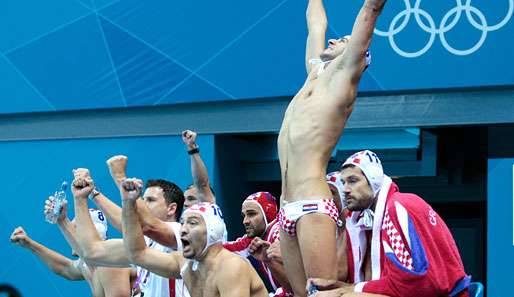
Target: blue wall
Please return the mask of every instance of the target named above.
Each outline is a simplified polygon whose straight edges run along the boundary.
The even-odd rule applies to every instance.
[[[53,274],[28,251],[9,243],[8,238],[15,227],[22,226],[33,239],[69,257],[70,250],[56,226],[45,223],[43,215],[43,207],[46,197],[54,192],[63,180],[72,181],[71,169],[78,167],[86,167],[90,169],[98,187],[116,202],[120,203],[119,195],[109,175],[105,162],[111,155],[124,154],[128,156],[128,175],[143,178],[163,178],[173,181],[183,188],[191,182],[190,161],[180,137],[140,137],[138,138],[67,140],[18,142],[5,142],[0,144],[0,179],[3,185],[2,204],[0,211],[0,283],[8,283],[18,288],[24,296],[90,296],[86,282],[71,282]],[[201,135],[198,142],[202,149],[202,156],[212,177],[214,170],[214,137],[210,135]],[[109,235],[115,237],[120,235],[110,227]],[[74,215],[71,208],[68,216]]]
[[[488,163],[488,248],[487,262],[488,264],[487,279],[488,283],[487,292],[489,297],[512,296],[513,292],[512,285],[514,278],[512,271],[512,267],[514,267],[514,198],[513,185],[514,159],[490,159]]]
[[[286,0],[236,1],[104,0],[3,0],[0,22],[0,96],[3,100],[2,113],[121,107],[294,95],[305,79],[304,58],[306,32],[305,11],[307,1]],[[492,6],[486,1],[399,1],[389,1],[378,24],[372,47],[373,63],[364,75],[360,87],[362,91],[400,90],[507,85],[514,85],[514,67],[511,55],[514,50],[513,0],[502,0]],[[325,0],[330,23],[329,38],[349,34],[362,1]]]

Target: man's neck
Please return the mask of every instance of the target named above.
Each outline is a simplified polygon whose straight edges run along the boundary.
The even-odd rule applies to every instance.
[[[216,243],[208,248],[206,252],[205,256],[200,259],[196,260],[200,263],[200,265],[208,268],[209,267],[214,263],[216,258],[218,255],[223,249],[223,247],[221,243]]]

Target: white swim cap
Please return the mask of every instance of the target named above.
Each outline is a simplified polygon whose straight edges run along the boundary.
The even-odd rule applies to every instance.
[[[102,240],[106,240],[107,239],[107,235],[108,225],[104,215],[103,212],[97,209],[89,209],[90,216],[93,223],[98,233]]]
[[[343,168],[348,165],[353,165],[361,169],[368,181],[373,191],[375,196],[378,194],[382,186],[383,181],[384,177],[383,168],[380,160],[374,152],[367,150],[356,153],[349,157],[343,164],[341,168]]]
[[[226,239],[226,226],[223,219],[223,215],[219,207],[215,204],[210,203],[206,202],[202,202],[193,205],[185,210],[182,216],[183,216],[187,213],[196,213],[201,215],[205,222],[207,233],[207,239],[206,246],[202,252],[202,256],[209,247],[217,243],[223,243]]]

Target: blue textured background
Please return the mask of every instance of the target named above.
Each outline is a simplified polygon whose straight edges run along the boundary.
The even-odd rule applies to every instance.
[[[305,79],[304,60],[306,29],[304,14],[307,1],[281,0],[241,1],[105,0],[4,0],[0,5],[0,96],[3,104],[0,113],[6,113],[120,107],[294,95]],[[393,50],[387,38],[375,35],[372,47],[373,65],[364,75],[360,89],[366,91],[467,87],[514,84],[514,68],[512,62],[514,22],[508,12],[514,0],[502,0],[492,5],[487,0],[474,0],[469,3],[477,9],[470,12],[474,22],[480,23],[479,12],[490,27],[510,16],[502,27],[488,33],[482,46],[470,55],[456,56],[442,46],[439,33],[434,35],[435,40],[425,54],[415,58],[402,57]],[[444,36],[450,45],[458,49],[471,48],[479,39],[482,31],[475,29],[463,10],[458,20],[452,10],[458,1],[419,1],[422,10],[419,14],[420,24],[416,22],[415,14],[411,14],[406,26],[393,37],[400,50],[414,52],[424,47],[430,36],[420,25],[429,26],[431,17],[435,28],[440,28],[442,19],[449,12],[446,24],[456,23]],[[329,36],[334,37],[349,33],[362,1],[325,0],[330,23]],[[396,15],[406,9],[406,2],[413,8],[415,1],[389,1],[377,27],[386,31]],[[395,28],[399,27],[405,19],[400,17]]]
[[[0,283],[8,283],[20,290],[24,297],[45,296],[69,297],[74,296],[91,296],[86,282],[72,282],[55,275],[27,250],[9,243],[9,236],[16,226],[22,226],[30,237],[44,245],[59,252],[67,257],[71,257],[71,250],[56,226],[44,222],[43,209],[45,199],[56,191],[63,180],[72,181],[71,169],[78,167],[86,167],[90,169],[96,184],[112,200],[121,205],[119,194],[109,174],[105,161],[114,154],[124,154],[129,156],[128,167],[128,175],[142,178],[146,180],[150,178],[163,178],[173,181],[183,188],[191,182],[190,161],[180,137],[141,137],[135,138],[71,140],[14,142],[0,144],[0,163],[2,167],[0,178],[3,182],[3,201],[0,213]],[[214,170],[214,136],[204,135],[197,140],[202,149],[202,156],[212,177]],[[111,227],[108,233],[108,237],[122,237]],[[69,217],[73,217],[73,208],[70,202]],[[68,189],[68,201],[72,202],[71,194]]]

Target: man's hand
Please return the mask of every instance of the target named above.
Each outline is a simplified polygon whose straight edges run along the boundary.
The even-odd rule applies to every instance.
[[[85,168],[75,168],[77,169],[73,169],[72,172],[74,176],[74,179],[81,178],[91,178],[90,172],[89,169]]]
[[[264,262],[269,260],[267,256],[267,251],[270,246],[270,243],[258,237],[255,237],[251,242],[249,246],[248,247],[250,254],[256,259]]]
[[[197,133],[190,130],[186,130],[182,132],[182,139],[184,143],[188,147],[188,151],[189,150],[197,148],[196,140],[197,134]]]
[[[55,197],[53,196],[49,196],[47,200],[46,199],[44,209],[44,213],[45,217],[48,214],[53,214],[54,209],[55,205]],[[67,200],[63,200],[61,204],[61,210],[57,219],[57,223],[61,222],[67,218]]]
[[[126,168],[128,159],[126,156],[122,155],[117,155],[108,159],[106,162],[109,169],[110,174],[113,179],[118,187],[119,187],[121,183],[125,178],[126,180]]]
[[[142,180],[135,178],[129,178],[122,181],[120,191],[121,189],[121,195],[123,200],[135,200],[140,197],[142,192],[143,184]]]
[[[354,285],[348,284],[340,281],[315,278],[309,278],[307,281],[306,289],[308,292],[309,286],[314,285],[320,291],[315,294],[309,296],[315,297],[329,297],[342,296],[346,293],[354,292]]]
[[[72,184],[72,192],[74,197],[78,198],[87,199],[95,187],[93,180],[89,177],[82,177],[80,176],[75,178]],[[75,173],[77,171],[74,171],[74,175]]]
[[[10,240],[11,242],[16,244],[22,247],[26,247],[25,248],[29,247],[31,239],[28,236],[22,227],[20,226],[15,229],[11,235]]]
[[[387,0],[366,0],[366,1],[365,5],[375,10],[380,10],[382,9],[384,5]]]
[[[274,241],[267,250],[267,258],[269,259],[280,263],[283,264],[283,262],[280,247],[280,241],[278,240]]]

